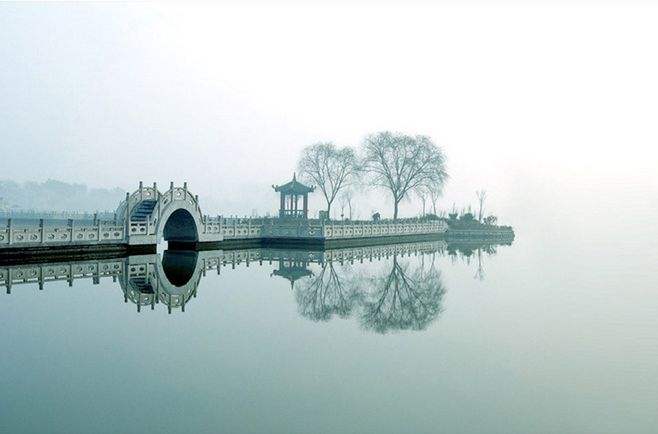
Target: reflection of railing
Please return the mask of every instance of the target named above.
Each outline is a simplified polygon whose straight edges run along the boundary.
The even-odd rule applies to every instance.
[[[263,249],[259,248],[222,251],[209,251],[199,252],[198,260],[202,272],[229,266],[233,268],[237,265],[245,264],[281,261],[302,261],[310,263],[341,262],[349,262],[369,260],[377,260],[395,255],[403,256],[421,253],[443,252],[447,246],[442,240],[418,243],[406,243],[366,247],[323,250],[303,250]],[[127,258],[102,260],[65,262],[40,264],[12,265],[0,267],[0,284],[10,288],[15,284],[79,279],[121,275]],[[132,264],[126,265],[129,278],[147,277],[153,272],[158,255],[145,255],[151,263],[145,260],[139,265]]]
[[[110,260],[86,261],[81,261],[66,263],[57,263],[22,265],[18,265],[0,268],[0,280],[4,285],[9,293],[13,285],[36,283],[39,285],[39,289],[43,289],[44,283],[56,281],[68,281],[71,287],[74,279],[89,278],[93,279],[94,284],[98,284],[101,277],[112,277],[114,281],[118,275],[122,275],[124,259],[112,259]]]
[[[266,262],[278,266],[275,274],[290,280],[300,275],[311,276],[320,268],[374,261],[392,259],[395,267],[390,275],[404,283],[422,283],[423,279],[434,276],[434,253],[454,255],[456,249],[469,250],[468,257],[478,248],[478,276],[482,276],[479,247],[476,243],[449,245],[442,240],[370,246],[326,249],[320,248],[314,250],[258,248],[251,249],[204,251],[193,253],[193,260],[187,261],[174,260],[167,262],[167,255],[177,254],[168,250],[161,263],[161,255],[153,254],[96,260],[34,264],[0,265],[0,286],[5,286],[8,294],[15,285],[38,285],[41,290],[47,282],[68,281],[70,287],[75,279],[92,279],[96,285],[102,277],[111,277],[120,284],[125,302],[135,303],[139,312],[143,306],[150,305],[152,310],[159,303],[165,305],[170,313],[175,308],[185,309],[185,305],[192,297],[196,297],[199,282],[208,270],[216,270],[219,275],[222,268],[235,268],[239,265],[248,267],[252,264],[262,264]],[[372,302],[369,306],[390,305],[391,299],[404,294],[394,285],[385,290],[371,292],[371,285],[390,281],[384,276],[375,276],[374,280],[367,280],[368,289],[357,295],[369,295]],[[431,261],[420,260],[421,265],[428,264],[429,268],[410,274],[396,262],[401,258],[417,256],[431,255]],[[394,327],[382,328],[380,323],[381,315],[368,311],[373,330],[413,328],[420,329],[427,322],[400,323]],[[419,294],[432,292],[432,284],[412,288]],[[495,246],[490,242],[481,245],[484,253],[495,254]],[[177,278],[185,268],[188,279],[185,284]],[[417,307],[415,299],[404,306]],[[431,318],[436,310],[432,310],[424,318]],[[356,269],[350,265],[344,269]],[[379,270],[380,266],[369,270]],[[387,303],[379,303],[380,298]],[[331,301],[331,297],[322,299]],[[398,315],[397,319],[405,319]],[[189,257],[189,251],[184,256]]]

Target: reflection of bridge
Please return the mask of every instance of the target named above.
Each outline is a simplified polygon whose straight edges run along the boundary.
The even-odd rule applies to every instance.
[[[79,261],[8,265],[0,267],[0,285],[4,285],[8,294],[15,286],[29,284],[38,285],[39,289],[52,282],[65,281],[72,287],[74,280],[91,279],[95,285],[103,278],[111,278],[114,282],[118,281],[124,293],[125,302],[129,300],[138,305],[138,310],[145,306],[153,306],[160,303],[166,305],[170,312],[172,308],[184,308],[189,299],[196,296],[199,281],[210,269],[221,273],[221,268],[235,268],[242,265],[248,267],[252,264],[277,264],[278,268],[274,274],[291,279],[290,269],[300,266],[303,271],[309,264],[352,263],[385,259],[394,256],[405,256],[438,252],[443,253],[447,248],[443,241],[423,242],[325,250],[292,250],[259,248],[223,251],[165,251],[162,257],[158,254],[135,255],[126,257]]]
[[[436,258],[446,254],[470,264],[470,256],[476,253],[477,267],[476,278],[483,279],[482,254],[495,254],[497,245],[487,242],[477,246],[473,243],[448,245],[442,240],[351,248],[304,250],[265,249],[259,248],[224,251],[193,251],[167,250],[162,257],[158,254],[151,254],[83,261],[0,266],[0,285],[5,284],[8,295],[14,286],[31,284],[42,289],[51,282],[67,280],[70,287],[75,279],[91,279],[97,285],[104,276],[119,282],[125,302],[135,303],[138,312],[149,305],[154,310],[156,304],[166,306],[169,313],[178,307],[184,312],[188,303],[197,296],[199,283],[209,270],[216,270],[220,275],[222,268],[250,267],[254,264],[270,263],[274,269],[271,275],[282,277],[289,281],[300,315],[312,321],[328,321],[334,317],[358,319],[364,329],[380,333],[407,330],[423,330],[437,319],[443,309],[443,297],[446,292]],[[379,265],[367,268],[365,273],[359,268],[363,262],[382,261]]]
[[[113,220],[82,223],[70,220],[65,224],[48,222],[41,220],[37,223],[27,223],[9,220],[6,227],[0,227],[0,253],[23,252],[31,253],[48,252],[55,250],[98,251],[125,250],[130,247],[155,245],[160,240],[197,247],[202,244],[220,247],[212,244],[227,240],[294,241],[323,244],[327,241],[372,240],[433,234],[442,234],[448,228],[443,221],[353,221],[335,221],[296,219],[226,219],[219,216],[213,217],[202,214],[198,198],[189,191],[186,183],[181,187],[175,187],[172,182],[166,192],[160,192],[155,184],[145,187],[141,182],[138,190],[131,194],[120,204]]]

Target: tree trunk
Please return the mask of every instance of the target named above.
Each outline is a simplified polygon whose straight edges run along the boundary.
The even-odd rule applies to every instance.
[[[331,219],[330,211],[331,209],[331,202],[328,202],[327,205],[327,219]]]
[[[394,200],[394,211],[393,220],[397,220],[398,216],[398,209],[399,201],[395,200]]]

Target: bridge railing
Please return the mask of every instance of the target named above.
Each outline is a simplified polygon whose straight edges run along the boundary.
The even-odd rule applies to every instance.
[[[4,227],[0,227],[0,248],[14,248],[50,245],[81,244],[94,244],[124,242],[126,234],[124,225],[114,221],[96,221],[89,223],[80,223],[70,219],[65,223],[45,223],[42,218],[37,225],[32,224],[28,225],[23,224],[19,221],[8,219]]]
[[[205,229],[210,233],[218,233],[223,235],[224,239],[237,239],[267,237],[282,238],[290,237],[303,238],[321,238],[328,239],[381,237],[392,236],[438,234],[443,233],[448,229],[447,224],[441,220],[434,220],[430,221],[411,219],[405,220],[363,221],[301,220],[291,220],[272,218],[219,218],[206,220]]]
[[[131,194],[126,192],[126,198],[119,206],[119,213],[121,218],[126,219],[130,216],[135,206],[144,200],[159,200],[160,194],[157,188],[157,183],[153,183],[153,186],[144,186],[143,182],[140,181],[138,189]]]
[[[377,237],[411,235],[434,234],[444,233],[447,229],[447,225],[444,221],[438,220],[429,221],[413,220],[394,221],[332,221],[322,222],[322,232],[325,238],[329,239],[346,238],[360,238]]]
[[[172,181],[168,191],[161,193],[157,188],[157,183],[153,183],[152,187],[145,187],[141,181],[138,188],[134,193],[126,195],[126,199],[122,203],[119,208],[119,212],[123,220],[128,236],[133,236],[152,235],[156,234],[158,222],[165,206],[175,201],[185,201],[192,205],[199,211],[199,205],[198,196],[192,194],[188,191],[187,182],[184,182],[182,187],[176,187]],[[151,214],[144,220],[136,221],[131,219],[132,212],[138,204],[145,200],[156,200],[157,202]]]
[[[162,194],[162,206],[166,205],[173,201],[185,201],[199,209],[199,205],[198,196],[191,194],[188,190],[187,186],[187,182],[184,182],[182,187],[175,187],[173,182],[171,181],[169,190],[163,193]]]
[[[220,216],[214,217],[204,216],[204,226],[207,234],[215,234],[222,235],[224,239],[240,239],[261,238],[263,231],[264,219],[260,218],[239,218],[231,217],[227,218]]]

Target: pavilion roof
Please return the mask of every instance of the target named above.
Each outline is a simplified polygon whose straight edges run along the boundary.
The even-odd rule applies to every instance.
[[[315,274],[306,268],[301,266],[294,266],[290,267],[286,267],[279,270],[273,270],[272,275],[280,276],[288,280],[291,284],[291,288],[294,288],[294,283],[298,280],[305,277],[313,276]]]
[[[282,192],[288,194],[306,194],[314,191],[314,187],[310,187],[303,184],[296,179],[296,174],[294,174],[292,180],[285,184],[281,185],[273,185],[275,192]]]

